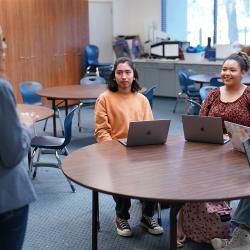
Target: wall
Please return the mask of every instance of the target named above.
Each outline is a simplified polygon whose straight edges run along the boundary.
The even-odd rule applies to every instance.
[[[120,35],[132,35],[139,34],[142,42],[153,38],[152,26],[156,27],[160,30],[161,12],[161,0],[93,0],[89,0],[89,28],[90,32],[89,41],[99,46],[100,50],[100,62],[112,62],[114,59],[114,54],[111,46],[112,46],[113,37]],[[106,6],[112,4],[111,12]],[[110,22],[110,16],[112,19],[110,25],[106,24]],[[110,33],[109,37],[106,35]]]
[[[7,74],[14,87],[14,91],[17,96],[18,102],[21,102],[21,97],[18,90],[18,83],[24,80],[34,80],[42,83],[46,87],[79,83],[80,78],[82,75],[82,49],[88,42],[88,1],[86,0],[27,0],[0,0],[0,23],[4,31],[8,46],[7,55]]]
[[[112,4],[112,0],[89,0],[89,39],[90,43],[98,46],[99,50],[99,62],[104,63],[113,62],[113,50],[112,46],[113,36],[113,25]]]
[[[126,34],[124,35],[130,35],[139,34],[142,41],[143,42],[147,40],[152,39],[152,26],[153,26],[161,31],[161,0],[113,0],[113,24],[114,36]]]

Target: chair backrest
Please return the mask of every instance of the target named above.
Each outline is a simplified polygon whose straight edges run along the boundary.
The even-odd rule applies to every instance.
[[[62,149],[70,143],[72,135],[72,123],[75,110],[79,107],[77,106],[75,106],[66,117],[64,121],[64,135],[65,139],[63,144],[60,147],[60,149]]]
[[[105,84],[106,82],[106,81],[103,77],[97,76],[85,76],[87,77],[83,77],[80,81],[81,86],[82,85],[87,84],[92,84],[96,83]]]
[[[214,86],[205,86],[201,88],[200,89],[200,94],[201,100],[203,103],[206,98],[209,92],[214,89],[218,87]]]
[[[213,86],[220,87],[224,85],[224,84],[220,77],[214,77],[210,79],[210,85]]]
[[[151,108],[153,107],[153,97],[155,88],[159,85],[156,84],[154,85],[153,85],[146,90],[147,91],[143,93],[147,98],[150,104]]]
[[[85,64],[85,72],[87,68],[87,67],[91,65],[95,65],[99,64],[98,57],[99,59],[99,48],[95,45],[90,44],[86,46],[84,50]]]
[[[21,93],[24,105],[25,104],[41,104],[41,97],[35,93],[37,92],[37,91],[42,89],[43,87],[41,83],[33,81],[23,81],[23,82],[19,84],[19,89]]]
[[[188,86],[193,85],[194,85],[195,82],[194,81],[189,79],[189,76],[193,74],[195,74],[195,72],[190,69],[179,69],[177,73],[178,74],[180,87],[182,91],[182,92],[186,93],[188,88]]]

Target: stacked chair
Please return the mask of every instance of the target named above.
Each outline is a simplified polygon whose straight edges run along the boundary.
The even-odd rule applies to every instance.
[[[90,44],[86,46],[84,50],[84,66],[85,72],[84,76],[100,76],[104,78],[107,81],[111,73],[113,68],[113,64],[103,63],[99,63],[99,49],[96,45]]]

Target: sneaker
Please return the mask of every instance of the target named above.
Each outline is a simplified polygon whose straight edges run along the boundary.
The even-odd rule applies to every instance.
[[[214,249],[217,250],[218,250],[226,246],[230,240],[229,239],[225,239],[215,238],[211,240],[211,243]]]
[[[164,230],[163,229],[155,220],[153,217],[151,217],[143,215],[141,219],[141,221],[140,225],[145,228],[146,228],[148,232],[154,235],[158,235],[162,234]]]
[[[226,250],[249,250],[250,248],[250,233],[246,230],[239,227],[237,227],[234,231],[231,239],[229,240],[219,239],[217,238],[212,240],[211,242],[212,244],[215,249]],[[215,248],[216,247],[221,247],[219,248]]]
[[[128,220],[119,218],[118,216],[116,219],[116,226],[118,235],[125,237],[128,237],[132,236],[132,232],[130,226],[128,222]]]

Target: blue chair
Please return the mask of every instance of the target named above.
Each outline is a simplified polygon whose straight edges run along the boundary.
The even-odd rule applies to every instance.
[[[191,99],[188,99],[189,107],[187,111],[187,114],[190,115],[199,115],[201,108],[201,104]]]
[[[102,84],[106,84],[106,80],[102,77],[98,76],[84,76],[80,81],[80,85],[97,84],[97,83]],[[88,99],[80,100],[80,102],[78,106],[78,124],[79,132],[81,132],[81,110],[83,107],[84,106],[88,106],[95,105],[96,99],[93,99],[92,98]]]
[[[199,87],[198,89],[195,85],[195,82],[189,79],[189,76],[195,74],[195,72],[191,70],[184,69],[180,69],[177,74],[178,74],[179,81],[181,92],[179,92],[177,97],[173,111],[173,113],[175,113],[177,106],[178,102],[182,99],[186,100],[185,101],[186,106],[185,109],[187,109],[187,101],[188,99],[192,99],[199,100],[200,97],[199,92]]]
[[[72,122],[75,110],[78,109],[76,105],[66,117],[64,121],[64,138],[42,135],[44,136],[35,136],[31,141],[31,146],[34,148],[31,156],[31,160],[29,170],[31,174],[34,167],[33,178],[35,178],[37,173],[37,168],[40,167],[51,167],[58,168],[62,171],[61,165],[61,161],[59,155],[59,151],[64,153],[63,154],[67,156],[68,154],[67,145],[70,143],[72,135]],[[52,150],[55,154],[55,158],[56,156],[57,163],[47,162],[41,162],[40,159],[41,154],[47,152],[43,150]],[[75,188],[69,179],[66,177],[68,181],[71,188],[72,192],[75,192]],[[36,152],[38,152],[36,161],[35,162],[35,158]]]
[[[214,77],[210,79],[210,85],[213,86],[220,87],[224,85],[224,84],[220,77]]]
[[[150,104],[152,110],[153,104],[153,100],[154,92],[155,88],[159,85],[156,84],[152,86],[146,90],[147,91],[143,93],[147,98]]]
[[[43,89],[43,87],[41,83],[34,81],[24,81],[19,84],[19,88],[23,101],[24,104],[43,105],[41,101],[41,96],[39,96],[36,92],[42,89]],[[56,114],[57,118],[59,118],[60,123],[62,130],[62,134],[63,132],[63,125],[60,116],[60,111],[58,107],[56,109]],[[46,119],[43,130],[44,132],[46,129],[48,119]]]
[[[212,86],[208,85],[210,86],[205,86],[200,89],[200,94],[201,102],[203,103],[207,96],[210,91],[218,87],[214,86]]]
[[[96,45],[90,44],[86,46],[84,50],[84,57],[85,61],[84,64],[85,72],[85,76],[101,76],[107,80],[108,80],[113,68],[113,64],[109,64],[99,63],[98,57],[99,59],[99,49]]]
[[[41,83],[33,81],[23,81],[23,82],[19,84],[19,89],[21,93],[24,105],[25,104],[31,104],[38,105],[42,105],[41,98],[40,96],[35,93],[43,88],[43,87]]]

